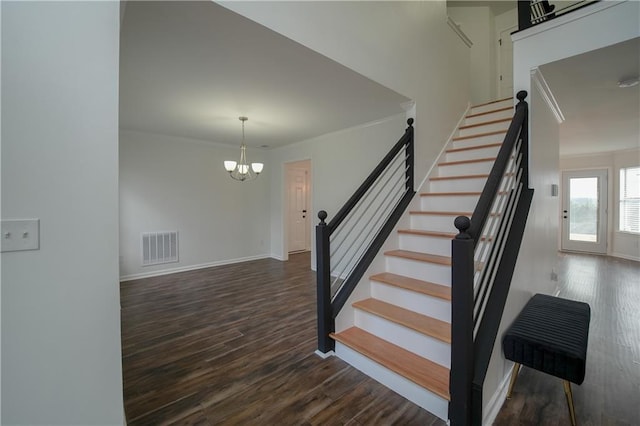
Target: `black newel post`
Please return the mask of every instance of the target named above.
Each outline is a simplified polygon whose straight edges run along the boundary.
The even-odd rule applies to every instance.
[[[330,247],[329,245],[330,229],[325,222],[327,215],[326,211],[321,210],[318,214],[320,222],[316,227],[316,256],[317,260],[316,264],[317,272],[317,318],[318,340],[318,351],[324,353],[334,350],[334,341],[328,335],[334,331],[334,321],[331,312],[331,295],[330,290],[331,286],[330,267]]]
[[[531,4],[530,0],[518,0],[518,30],[523,30],[532,26],[531,17]]]
[[[471,424],[471,386],[473,375],[473,290],[474,268],[474,243],[467,231],[471,225],[470,219],[464,216],[458,216],[453,223],[460,233],[452,241],[452,320],[451,329],[452,333],[451,356],[449,417],[453,426],[465,426]]]
[[[528,129],[528,104],[525,100],[528,94],[526,91],[523,90],[518,92],[516,96],[519,101],[516,106],[516,110],[520,109],[524,109],[524,117],[520,133],[522,159],[521,166],[523,170],[522,175],[522,180],[524,188],[529,188],[529,178],[528,171],[529,167]]]
[[[414,191],[414,129],[413,127],[414,119],[410,117],[407,121],[408,127],[406,130],[407,134],[408,132],[409,140],[406,147],[406,187],[407,191]]]

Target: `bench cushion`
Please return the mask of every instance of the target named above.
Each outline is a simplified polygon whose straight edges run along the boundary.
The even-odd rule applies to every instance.
[[[580,385],[584,381],[590,316],[590,306],[585,303],[536,293],[530,300],[505,334],[503,340],[503,349],[505,357],[510,360]]]

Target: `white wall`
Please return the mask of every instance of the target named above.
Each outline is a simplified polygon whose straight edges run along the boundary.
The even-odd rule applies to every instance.
[[[529,299],[536,293],[553,294],[557,285],[551,278],[553,272],[557,272],[557,235],[559,231],[559,197],[551,195],[551,184],[559,184],[559,125],[535,85],[533,91],[527,100],[530,106],[530,186],[535,191],[513,279],[487,373],[483,391],[484,405],[483,413],[485,418],[495,412],[496,406],[490,405],[496,402],[498,410],[504,400],[504,393],[501,398],[494,398],[497,392],[507,390],[499,387],[504,384],[512,366],[511,362],[504,359],[502,348],[502,336]]]
[[[332,219],[341,207],[403,134],[407,126],[404,115],[400,115],[377,122],[335,132],[288,146],[269,151],[269,165],[274,168],[271,177],[271,253],[273,257],[283,259],[287,256],[284,237],[284,216],[283,208],[285,200],[285,163],[305,159],[311,159],[312,179],[311,233],[312,237],[312,264],[315,269],[315,227],[319,222],[317,214],[321,209],[328,212],[328,220]]]
[[[220,2],[225,6],[300,43],[409,98],[416,102],[416,183],[423,178],[467,105],[469,92],[469,50],[447,24],[446,1],[400,2]]]
[[[636,167],[640,165],[640,149],[622,151],[576,156],[569,156],[560,158],[560,170],[608,169],[609,174],[608,181],[608,212],[608,237],[607,254],[618,257],[640,261],[640,235],[619,231],[619,207],[620,185],[619,174],[622,167]]]
[[[530,71],[542,65],[621,42],[640,36],[640,2],[631,1],[609,1],[597,3],[547,22],[517,33],[513,35],[514,49],[514,94],[523,89],[530,92],[531,83]]]
[[[494,16],[488,5],[478,7],[448,7],[449,15],[460,27],[473,43],[470,50],[470,100],[473,105],[489,102],[496,99],[496,58],[494,22]]]
[[[92,425],[122,425],[124,421],[122,386],[118,268],[118,90],[119,2],[2,2],[2,218],[40,218],[40,250],[2,253],[2,424]]]
[[[484,386],[484,409],[485,421],[491,421],[502,403],[506,390],[507,380],[512,364],[504,359],[501,347],[502,335],[531,296],[536,293],[553,294],[557,285],[551,281],[551,271],[555,272],[557,245],[557,236],[559,232],[559,197],[551,197],[551,184],[559,184],[559,125],[532,81],[531,71],[540,65],[636,37],[640,29],[638,25],[638,2],[602,2],[591,7],[512,35],[514,46],[514,93],[524,89],[530,94],[531,104],[530,133],[530,183],[535,193],[516,269]]]
[[[223,160],[237,160],[240,152],[239,146],[225,146],[191,139],[123,130],[120,134],[120,232],[121,277],[125,279],[252,259],[268,257],[270,244],[270,177],[279,174],[279,170],[274,172],[271,164],[266,162],[264,171],[255,181],[239,182],[231,179],[223,166]],[[142,267],[141,232],[178,230],[179,236],[179,262]],[[266,154],[264,150],[247,147],[248,160],[265,162]]]

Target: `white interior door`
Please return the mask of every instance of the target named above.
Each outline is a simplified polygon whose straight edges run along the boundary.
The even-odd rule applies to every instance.
[[[588,170],[586,171],[577,171],[563,172],[562,250],[580,251],[603,254],[607,252],[607,170]]]
[[[309,202],[309,168],[297,163],[287,168],[288,206],[288,252],[305,251],[310,250],[310,218],[308,206]]]
[[[500,31],[499,36],[498,63],[499,77],[498,75],[499,98],[506,98],[512,96],[513,92],[513,47],[510,33],[516,30],[515,26],[508,28]]]

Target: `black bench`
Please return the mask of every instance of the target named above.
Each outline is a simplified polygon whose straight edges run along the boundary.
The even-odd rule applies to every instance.
[[[540,294],[536,294],[529,301],[504,336],[503,347],[505,358],[515,362],[507,396],[509,400],[521,364],[552,375],[562,379],[572,424],[576,424],[571,387],[571,382],[579,385],[584,381],[590,316],[590,306],[586,303]]]

